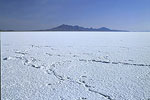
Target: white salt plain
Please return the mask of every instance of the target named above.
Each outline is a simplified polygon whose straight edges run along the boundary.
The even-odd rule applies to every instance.
[[[150,98],[150,32],[1,32],[1,99],[4,100],[149,100]]]

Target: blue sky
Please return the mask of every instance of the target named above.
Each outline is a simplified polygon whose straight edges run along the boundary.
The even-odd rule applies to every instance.
[[[120,29],[134,31],[145,31],[150,30],[150,0],[0,0],[0,29],[13,29],[17,30],[40,29],[48,29],[62,24],[77,25],[85,27],[90,27],[97,28],[105,26],[103,27],[108,27],[112,29]]]

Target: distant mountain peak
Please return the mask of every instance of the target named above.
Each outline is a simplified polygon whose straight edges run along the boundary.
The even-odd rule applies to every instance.
[[[112,30],[106,27],[102,27],[97,30],[107,31],[111,31]]]
[[[88,28],[81,27],[77,25],[74,26],[70,25],[63,24],[59,26],[51,29],[49,30],[56,31],[84,31],[88,29]]]

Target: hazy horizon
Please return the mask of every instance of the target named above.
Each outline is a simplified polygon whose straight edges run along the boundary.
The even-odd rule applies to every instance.
[[[0,29],[9,30],[29,30],[44,29],[48,29],[59,26],[59,25],[64,24],[73,25],[77,25],[89,28],[92,27],[94,28],[107,27],[111,29],[125,30],[134,31],[150,31],[150,5],[149,7],[150,1],[148,0],[95,0],[43,0],[1,0],[0,7]]]

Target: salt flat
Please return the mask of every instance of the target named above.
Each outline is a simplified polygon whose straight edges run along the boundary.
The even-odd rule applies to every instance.
[[[1,99],[4,100],[149,100],[150,98],[150,32],[1,32]]]

